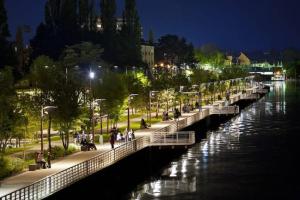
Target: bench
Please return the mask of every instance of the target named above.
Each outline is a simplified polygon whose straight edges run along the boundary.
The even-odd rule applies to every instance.
[[[34,171],[38,169],[40,169],[40,165],[38,164],[29,164],[28,168],[29,166],[29,171]]]

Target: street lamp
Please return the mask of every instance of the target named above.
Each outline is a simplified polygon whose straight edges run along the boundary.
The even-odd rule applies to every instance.
[[[51,132],[50,134],[51,128],[51,112],[58,107],[54,106],[47,106],[43,108],[42,111],[42,112],[46,112],[44,113],[48,114],[49,119],[48,130],[48,160],[47,158],[48,163],[48,167],[51,168]]]
[[[201,93],[200,88],[199,89],[199,90],[196,94],[198,97],[198,107],[200,113],[201,110]],[[202,87],[201,86],[201,85],[194,84],[196,85],[192,85],[192,88],[195,89],[198,87]]]
[[[99,137],[100,144],[103,144],[103,140],[102,129],[102,123],[101,108],[101,102],[107,100],[105,99],[95,99],[94,102],[95,102],[99,105],[99,109],[100,123],[100,139]],[[93,128],[94,126],[94,118],[93,120]]]
[[[44,109],[42,105],[41,109],[41,113],[40,128],[40,132],[41,146],[41,154],[43,151],[43,117],[44,113],[43,115],[43,109]]]
[[[149,118],[149,126],[151,126],[151,100],[152,96],[156,95],[154,94],[160,91],[149,91],[149,109],[150,113]]]
[[[92,81],[95,77],[95,73],[90,69],[89,75],[90,81],[90,123],[92,126],[92,139],[93,141],[92,142],[94,143],[94,127],[93,125],[94,121],[93,123],[94,110],[92,108],[93,100],[92,85]]]
[[[132,97],[139,95],[137,94],[130,94],[128,98],[128,105],[127,112],[128,110],[127,115],[127,131],[129,131],[130,127],[130,100],[134,98]]]

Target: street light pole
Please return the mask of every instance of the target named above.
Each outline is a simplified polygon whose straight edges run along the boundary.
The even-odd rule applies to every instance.
[[[149,113],[150,111],[149,116],[149,126],[151,126],[151,99],[153,94],[159,91],[150,91],[149,94]]]
[[[41,153],[43,153],[43,107],[42,105],[41,112],[41,116],[40,127],[40,131],[41,145]]]
[[[51,110],[58,108],[55,106],[47,106],[45,107],[44,107],[42,111],[46,110],[44,111],[47,112],[49,118],[48,127],[48,160],[47,158],[48,163],[48,167],[51,168],[51,119],[52,121],[51,114]]]
[[[95,99],[94,102],[98,102],[99,107],[99,111],[100,123],[100,139],[99,137],[100,144],[103,144],[103,140],[102,129],[102,123],[101,108],[101,102],[107,100],[105,99]]]
[[[90,123],[92,127],[92,141],[93,139],[92,143],[94,143],[95,139],[94,141],[94,108],[92,104],[93,104],[93,100],[92,85],[92,79],[94,79],[95,75],[95,73],[90,69],[89,75],[90,81],[90,114],[91,112],[90,116],[91,115],[90,119]]]

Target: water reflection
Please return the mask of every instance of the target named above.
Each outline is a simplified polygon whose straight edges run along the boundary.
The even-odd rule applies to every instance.
[[[264,192],[271,196],[279,192],[284,192],[284,186],[279,185],[287,181],[280,179],[282,171],[287,173],[294,167],[288,163],[282,163],[286,155],[283,150],[287,148],[279,145],[288,145],[291,141],[285,141],[288,137],[282,138],[282,135],[292,132],[299,131],[299,126],[291,126],[289,121],[284,120],[284,115],[289,115],[292,120],[297,120],[294,116],[298,114],[293,108],[289,109],[290,113],[287,112],[289,103],[294,105],[299,99],[295,99],[291,100],[291,95],[287,98],[286,91],[286,82],[272,82],[271,92],[265,97],[242,111],[240,115],[221,125],[217,131],[209,131],[206,138],[192,148],[178,160],[174,160],[163,172],[159,177],[152,177],[153,180],[140,185],[130,194],[130,199],[170,199],[183,199],[188,196],[188,199],[202,199],[223,199],[224,196],[228,199],[238,196],[240,200],[245,195],[261,194],[263,196]],[[276,181],[271,178],[272,177],[277,177]],[[269,189],[270,186],[272,192],[268,193]],[[258,199],[256,196],[249,199]],[[291,188],[287,189],[290,193]],[[276,187],[282,188],[277,190]],[[268,173],[272,173],[271,177]]]

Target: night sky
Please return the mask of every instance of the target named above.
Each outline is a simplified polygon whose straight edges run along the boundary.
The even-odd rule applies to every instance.
[[[156,39],[162,35],[170,33],[185,37],[189,41],[197,47],[207,43],[213,43],[223,49],[229,50],[240,51],[266,50],[273,49],[280,50],[289,47],[295,47],[300,48],[300,12],[298,12],[300,5],[300,0],[137,0],[137,4],[140,17],[146,39],[150,27],[154,32]],[[6,0],[6,6],[8,14],[10,30],[13,36],[15,35],[16,27],[20,25],[31,25],[33,32],[25,35],[27,40],[34,36],[36,26],[43,20],[45,0]],[[117,0],[118,10],[118,15],[121,16],[121,11],[123,8],[124,0]]]

